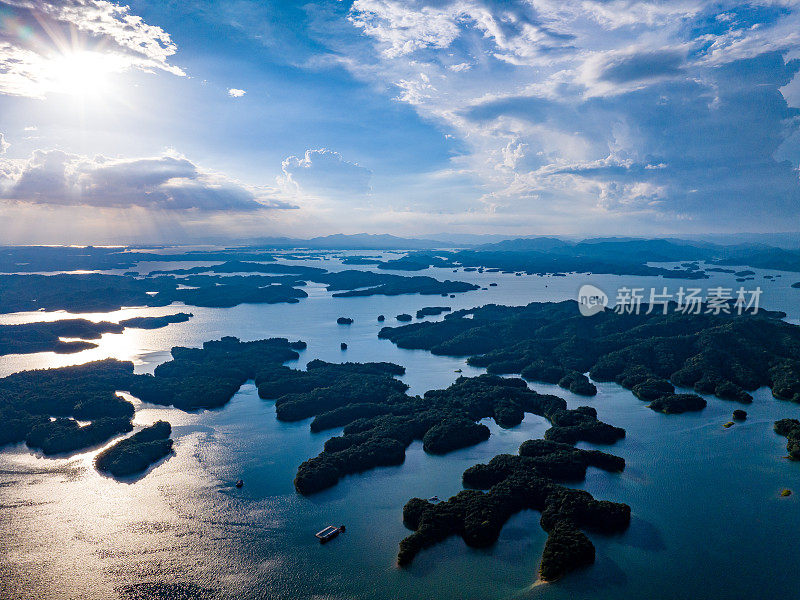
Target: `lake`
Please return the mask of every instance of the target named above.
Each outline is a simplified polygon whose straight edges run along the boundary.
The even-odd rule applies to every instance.
[[[602,449],[626,458],[626,471],[614,475],[590,467],[583,487],[597,498],[629,503],[633,516],[630,530],[612,537],[588,533],[597,549],[597,563],[554,584],[536,585],[538,564],[547,534],[539,526],[539,513],[526,511],[511,518],[494,547],[475,551],[456,538],[422,552],[409,569],[395,566],[398,542],[409,533],[402,524],[402,507],[412,496],[446,498],[461,490],[461,472],[502,452],[514,453],[524,440],[541,437],[549,425],[543,418],[528,414],[521,425],[505,431],[487,419],[492,435],[485,443],[443,456],[428,456],[417,441],[407,450],[405,464],[344,478],[336,487],[305,499],[291,485],[298,464],[316,454],[337,430],[312,435],[307,422],[279,423],[272,402],[260,400],[251,381],[222,409],[192,413],[137,403],[136,426],[162,419],[172,422],[176,453],[135,482],[117,482],[94,471],[91,460],[100,449],[66,458],[44,458],[19,445],[0,451],[0,598],[189,598],[193,597],[346,599],[435,598],[441,599],[584,598],[713,599],[794,596],[800,579],[794,569],[800,513],[798,495],[779,498],[781,488],[800,488],[800,465],[784,459],[786,440],[771,431],[774,419],[800,416],[800,406],[774,400],[767,389],[755,391],[746,422],[723,428],[737,404],[706,396],[709,406],[699,413],[668,416],[653,412],[627,390],[610,383],[599,383],[597,396],[587,399],[546,384],[530,384],[533,389],[566,397],[570,406],[593,405],[600,419],[627,430],[627,439]],[[192,320],[153,331],[131,329],[103,336],[98,348],[71,355],[46,353],[0,357],[0,376],[24,369],[76,364],[110,356],[135,362],[137,372],[149,372],[167,359],[172,345],[194,346],[230,334],[248,340],[278,336],[308,343],[295,367],[315,358],[331,361],[390,361],[404,365],[412,394],[447,386],[459,376],[482,373],[460,359],[401,349],[377,337],[379,313],[395,326],[395,315],[435,304],[465,309],[489,303],[520,305],[535,301],[574,299],[581,284],[593,283],[613,297],[619,287],[740,287],[729,274],[712,273],[710,280],[688,281],[642,277],[592,276],[543,277],[430,269],[416,274],[474,282],[489,288],[450,297],[412,295],[391,297],[334,298],[319,284],[305,287],[310,297],[297,304],[243,305],[228,309],[136,308],[79,317],[109,321],[189,310]],[[798,277],[787,274],[771,282],[762,276],[780,272],[753,269],[763,291],[761,307],[786,311],[791,322],[800,320],[800,291],[789,287]],[[3,324],[71,317],[67,312],[1,315]],[[329,524],[346,524],[347,532],[322,547],[313,534]],[[322,261],[290,261],[337,270],[350,267],[333,258]],[[183,597],[168,587],[130,585],[181,582]],[[335,324],[339,315],[355,319],[350,327]]]

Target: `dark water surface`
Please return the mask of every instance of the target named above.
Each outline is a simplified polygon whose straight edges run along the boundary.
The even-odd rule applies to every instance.
[[[223,409],[188,414],[174,409],[137,404],[136,425],[145,425],[163,418],[172,422],[176,453],[137,481],[118,482],[98,474],[91,466],[96,450],[66,458],[43,458],[18,445],[0,451],[0,598],[342,598],[477,598],[582,598],[713,599],[793,597],[800,588],[800,573],[794,564],[800,548],[800,498],[779,498],[781,488],[800,489],[800,464],[784,460],[786,440],[771,432],[774,419],[800,416],[800,406],[776,401],[765,388],[756,392],[746,422],[724,429],[736,404],[709,397],[709,407],[697,414],[667,416],[655,413],[619,386],[602,383],[596,398],[580,398],[554,386],[532,384],[533,389],[565,396],[572,407],[586,404],[596,407],[602,420],[627,429],[627,439],[603,449],[624,457],[628,466],[622,475],[590,469],[583,487],[599,498],[630,503],[634,519],[627,533],[611,537],[589,534],[597,549],[597,564],[553,584],[535,586],[538,563],[546,536],[538,524],[539,513],[528,511],[511,518],[494,548],[474,551],[457,537],[421,553],[409,570],[394,566],[398,542],[409,533],[402,525],[402,506],[412,496],[445,498],[461,490],[461,472],[502,452],[515,452],[521,441],[542,436],[549,424],[530,414],[519,427],[504,431],[488,420],[493,435],[487,442],[441,457],[426,455],[417,441],[408,450],[405,464],[345,478],[335,488],[305,499],[294,492],[292,482],[298,464],[321,451],[324,441],[339,431],[311,434],[307,423],[280,423],[271,402],[259,399],[252,383],[247,383]],[[308,342],[298,366],[314,358],[336,361],[388,360],[405,365],[413,394],[450,385],[461,368],[466,376],[481,373],[458,359],[402,350],[378,338],[377,314],[385,314],[391,326],[395,315],[431,305],[470,307],[492,302],[511,304],[574,298],[579,285],[589,280],[612,294],[619,285],[664,286],[661,279],[602,276],[537,277],[453,272],[436,268],[421,274],[501,285],[451,298],[410,296],[333,299],[321,286],[308,287],[310,297],[296,305],[244,305],[230,309],[190,309],[196,318],[158,331],[133,330],[104,336],[98,349],[71,355],[42,354],[0,357],[0,372],[73,364],[110,356],[136,361],[138,372],[151,371],[175,344],[192,346],[227,334],[252,339],[279,335]],[[761,304],[800,317],[800,290],[790,290],[791,275],[774,283],[755,281],[766,290]],[[108,320],[176,312],[174,308],[131,309],[86,317]],[[347,524],[347,532],[323,547],[313,534],[329,524]],[[65,312],[3,315],[2,323],[70,317]],[[716,274],[711,281],[667,283],[670,287],[735,285],[730,275]],[[337,316],[354,317],[353,326],[336,326]],[[337,262],[312,261],[313,266],[337,267]],[[232,485],[239,477],[246,482],[241,490]]]

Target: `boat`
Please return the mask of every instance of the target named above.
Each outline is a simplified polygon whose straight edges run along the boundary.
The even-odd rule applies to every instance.
[[[235,487],[238,488],[242,488],[243,486],[243,480],[240,479],[236,481]]]
[[[345,531],[345,526],[343,525],[338,527],[330,525],[315,534],[319,541],[323,544],[335,538],[341,533]]]

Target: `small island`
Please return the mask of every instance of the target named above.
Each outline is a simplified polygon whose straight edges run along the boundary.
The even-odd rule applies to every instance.
[[[416,318],[421,319],[427,316],[436,316],[446,312],[450,312],[452,310],[451,307],[439,306],[432,306],[428,307],[424,307],[416,312]]]
[[[706,400],[695,394],[668,394],[659,397],[649,404],[648,407],[655,411],[667,414],[679,414],[692,411],[699,411],[705,408],[707,404]]]
[[[117,478],[125,477],[141,473],[157,461],[172,453],[173,442],[170,438],[171,430],[170,423],[163,421],[158,421],[154,425],[147,427],[101,452],[95,459],[95,466],[99,471],[108,473]]]
[[[339,317],[337,320],[337,324],[342,325],[349,325],[353,323],[353,319],[352,318],[344,317]]]

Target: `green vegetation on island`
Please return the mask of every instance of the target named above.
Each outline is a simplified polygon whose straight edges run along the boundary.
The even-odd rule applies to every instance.
[[[105,360],[71,367],[19,372],[0,379],[0,446],[11,443],[25,442],[29,447],[40,450],[46,455],[75,452],[101,444],[118,434],[130,431],[134,408],[132,404],[115,394],[116,390],[127,389],[133,376],[133,363]],[[90,422],[82,425],[77,421]]]
[[[423,318],[427,316],[436,316],[446,312],[450,312],[452,310],[451,307],[437,306],[432,306],[430,307],[424,307],[416,312],[416,318],[419,319]]]
[[[95,466],[100,471],[108,473],[118,478],[130,476],[143,472],[151,465],[172,452],[171,427],[169,423],[164,421],[158,421],[154,425],[145,428],[129,437],[122,440],[98,454],[95,460]]]
[[[763,311],[738,315],[729,305],[730,313],[711,314],[704,305],[700,314],[653,311],[648,315],[646,305],[636,314],[620,314],[609,309],[590,317],[580,315],[576,301],[556,303],[532,303],[523,307],[489,305],[475,309],[455,311],[439,322],[425,322],[381,329],[379,337],[391,340],[401,348],[430,350],[434,354],[469,357],[468,363],[498,374],[519,373],[528,380],[574,385],[575,378],[563,379],[568,372],[589,373],[594,381],[613,381],[631,390],[655,410],[670,412],[702,409],[702,398],[686,394],[675,394],[675,386],[693,388],[696,392],[745,403],[753,401],[749,391],[768,385],[776,398],[800,403],[800,327],[783,321],[783,313]]]
[[[292,420],[318,414],[310,426],[315,431],[344,426],[342,435],[329,439],[325,444],[323,452],[300,465],[295,482],[296,489],[303,494],[315,493],[332,486],[343,476],[380,466],[400,464],[404,461],[406,448],[415,440],[422,440],[424,451],[440,454],[476,444],[490,437],[488,428],[478,421],[491,417],[502,427],[514,427],[522,421],[526,412],[544,416],[554,425],[544,435],[549,440],[570,443],[581,441],[610,444],[625,436],[624,430],[599,421],[595,410],[589,406],[568,411],[566,401],[556,396],[539,394],[529,389],[522,379],[501,378],[490,374],[472,378],[460,378],[447,389],[427,391],[422,398],[406,396],[403,390],[384,384],[382,388],[373,382],[365,386],[365,393],[360,397],[352,395],[346,405],[336,389],[310,389],[304,394],[293,393],[275,401],[279,418],[287,419],[287,403],[291,408],[289,416]],[[306,378],[313,379],[315,369],[310,362],[308,374],[286,369],[286,378],[276,386],[272,381],[257,380],[261,397],[276,397],[294,388]],[[329,365],[324,368],[334,371],[343,365]],[[320,377],[317,385],[324,386],[327,379]]]
[[[692,411],[699,411],[705,408],[707,404],[706,400],[695,394],[666,394],[657,398],[650,403],[648,407],[658,412],[669,414],[679,414]]]
[[[255,379],[262,369],[271,368],[284,362],[299,358],[298,350],[305,349],[305,342],[290,342],[284,338],[275,338],[242,343],[235,337],[224,337],[220,340],[205,342],[202,348],[173,347],[171,351],[173,359],[158,366],[152,375],[141,375],[131,380],[129,391],[143,401],[163,405],[171,405],[186,411],[215,408],[225,405],[246,380]]]
[[[546,440],[529,440],[520,447],[518,455],[503,454],[495,457],[487,464],[475,465],[463,473],[463,483],[468,489],[443,502],[434,503],[418,498],[411,499],[405,506],[403,512],[404,525],[415,532],[400,542],[398,564],[408,566],[420,551],[439,543],[452,536],[459,534],[470,547],[488,547],[496,542],[502,528],[511,516],[524,509],[541,511],[540,525],[549,535],[543,553],[540,569],[540,577],[546,581],[555,581],[570,571],[594,562],[595,554],[594,547],[581,529],[610,533],[624,531],[630,524],[630,507],[624,504],[596,500],[586,491],[567,488],[555,482],[579,481],[584,478],[588,465],[614,472],[623,471],[625,464],[623,459],[600,451],[576,449],[570,445]]]
[[[476,285],[458,281],[440,281],[431,277],[415,277],[353,270],[331,273],[319,268],[269,263],[228,262],[222,265],[165,271],[154,271],[145,277],[106,274],[0,275],[0,313],[41,310],[66,310],[72,312],[105,312],[119,309],[124,306],[166,306],[177,301],[189,306],[225,308],[245,303],[295,303],[308,296],[302,288],[309,281],[325,284],[335,297],[412,294],[435,295],[459,293],[479,289]],[[237,274],[239,270],[270,274],[247,275]]]
[[[479,289],[479,286],[469,283],[449,280],[441,281],[431,277],[423,276],[415,276],[411,277],[393,274],[375,273],[367,271],[349,270],[315,276],[311,279],[316,282],[327,284],[328,291],[332,291],[334,297],[355,297],[379,295],[391,296],[405,294],[435,295],[460,293]]]
[[[796,419],[790,419],[788,418],[779,420],[774,423],[774,429],[776,433],[787,438],[787,450],[791,459],[800,460],[800,422]]]
[[[97,347],[97,345],[86,340],[100,339],[104,333],[122,333],[125,328],[155,329],[167,326],[172,323],[184,322],[193,316],[189,312],[157,317],[137,317],[121,321],[117,324],[104,321],[94,322],[83,319],[70,319],[9,325],[0,324],[0,355],[13,354],[24,354],[40,352],[73,353]],[[64,341],[60,338],[77,338],[70,341]]]

